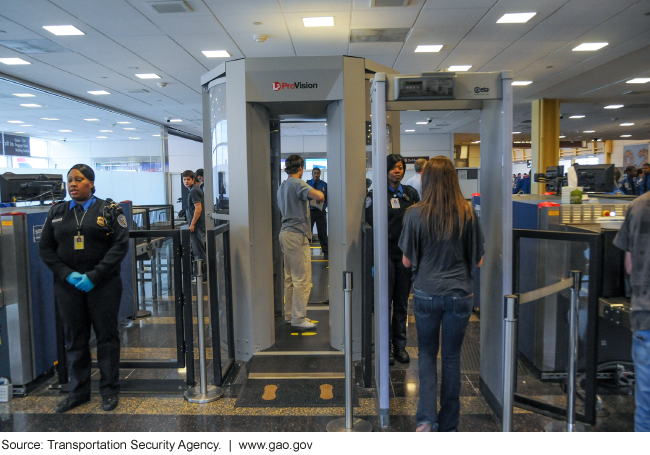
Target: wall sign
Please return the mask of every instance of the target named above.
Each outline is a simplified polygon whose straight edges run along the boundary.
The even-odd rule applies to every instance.
[[[415,164],[415,162],[419,159],[424,159],[428,161],[429,160],[429,156],[420,156],[416,157],[404,157],[405,164]]]
[[[30,157],[30,142],[29,137],[19,136],[4,134],[3,137],[3,146],[5,155]]]

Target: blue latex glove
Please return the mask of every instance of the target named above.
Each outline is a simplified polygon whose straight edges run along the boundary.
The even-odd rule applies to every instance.
[[[88,292],[94,288],[94,284],[90,281],[86,274],[81,275],[81,280],[74,286],[79,290],[80,290],[84,292]]]
[[[76,284],[80,282],[83,277],[80,273],[76,272],[71,272],[66,279],[66,281],[70,284],[74,286],[76,286]]]

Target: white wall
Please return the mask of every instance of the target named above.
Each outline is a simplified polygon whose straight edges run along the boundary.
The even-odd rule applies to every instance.
[[[400,154],[405,157],[428,156],[430,158],[442,155],[448,157],[453,161],[454,148],[453,145],[453,134],[418,134],[402,133],[400,137]],[[413,164],[407,164],[405,174],[403,181],[405,181],[412,177],[415,173]]]
[[[181,173],[187,169],[195,171],[200,168],[204,168],[203,151],[203,144],[198,142],[169,135],[168,140],[169,170],[170,173]]]
[[[314,153],[323,154],[327,154],[327,136],[281,136],[281,154],[297,154],[302,156],[306,154]]]

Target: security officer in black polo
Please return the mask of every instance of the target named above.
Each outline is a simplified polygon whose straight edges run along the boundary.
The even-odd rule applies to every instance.
[[[391,154],[387,156],[388,183],[387,197],[388,211],[388,285],[389,301],[392,308],[392,314],[389,328],[391,344],[391,350],[389,356],[389,364],[393,366],[396,360],[402,363],[410,363],[410,356],[406,350],[407,338],[406,324],[408,315],[408,300],[412,282],[412,269],[404,266],[402,262],[403,254],[398,245],[402,230],[403,218],[406,210],[420,200],[417,190],[409,185],[401,184],[404,175],[405,165],[404,157],[397,154]],[[373,191],[367,193],[365,204],[365,219],[371,226],[373,223]]]
[[[128,222],[119,205],[109,199],[105,200],[94,197],[94,172],[88,165],[78,164],[70,169],[67,176],[67,189],[72,201],[61,201],[51,208],[42,231],[39,248],[41,258],[54,274],[54,294],[63,324],[70,380],[72,388],[67,398],[57,405],[56,412],[61,413],[66,412],[90,400],[91,386],[91,358],[89,344],[91,325],[96,335],[98,363],[101,375],[100,390],[103,411],[111,411],[118,406],[120,343],[118,331],[118,314],[122,291],[122,283],[120,277],[120,264],[128,252],[129,238]]]

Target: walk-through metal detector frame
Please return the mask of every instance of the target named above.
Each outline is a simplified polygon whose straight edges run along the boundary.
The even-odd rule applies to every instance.
[[[493,409],[500,415],[503,401],[503,323],[502,306],[503,296],[512,292],[512,201],[511,189],[512,147],[512,71],[455,74],[455,97],[448,100],[414,100],[400,101],[395,99],[395,76],[379,72],[375,74],[371,89],[373,177],[375,195],[387,193],[387,171],[385,155],[389,152],[385,128],[388,111],[424,110],[422,111],[481,109],[481,171],[483,176],[480,189],[482,200],[481,221],[486,242],[481,281],[481,316],[480,320],[481,342],[480,388]],[[375,384],[381,427],[389,426],[389,324],[388,277],[388,247],[387,204],[377,203],[373,212],[374,242]],[[434,76],[441,73],[424,73],[415,77]]]

